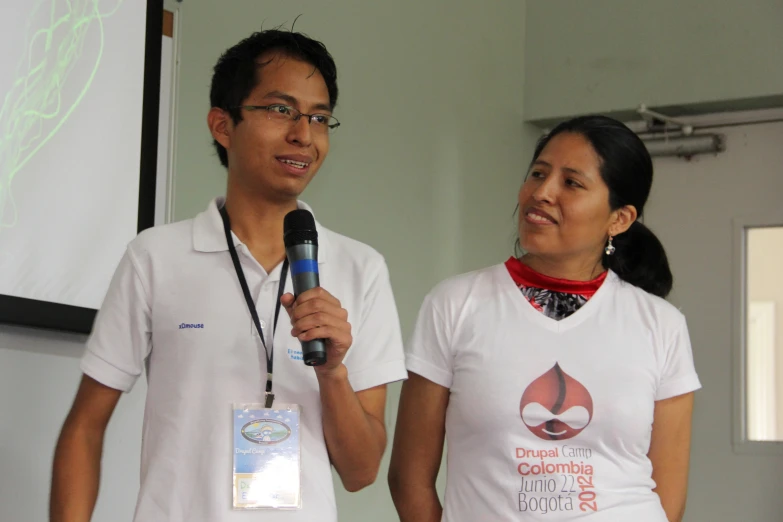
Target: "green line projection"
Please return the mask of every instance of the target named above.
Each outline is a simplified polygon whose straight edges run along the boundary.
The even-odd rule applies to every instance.
[[[24,49],[9,91],[4,94],[0,115],[0,230],[16,226],[17,210],[12,193],[12,184],[15,177],[61,128],[80,103],[91,86],[103,56],[104,46],[104,32],[103,19],[113,15],[119,8],[123,0],[112,0],[113,9],[104,13],[100,12],[99,0],[29,0],[33,7],[26,25]],[[52,165],[51,169],[60,169],[64,172],[77,166]]]

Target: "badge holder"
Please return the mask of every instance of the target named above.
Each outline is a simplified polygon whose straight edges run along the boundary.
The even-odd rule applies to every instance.
[[[265,408],[264,403],[233,404],[233,508],[238,510],[259,509],[301,509],[301,485],[300,406],[291,404],[276,404],[274,408]]]

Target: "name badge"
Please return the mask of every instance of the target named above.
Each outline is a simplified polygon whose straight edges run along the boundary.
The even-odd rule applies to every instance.
[[[300,409],[298,405],[286,404],[277,404],[272,408],[264,408],[264,404],[233,404],[233,509],[301,509],[300,420]]]

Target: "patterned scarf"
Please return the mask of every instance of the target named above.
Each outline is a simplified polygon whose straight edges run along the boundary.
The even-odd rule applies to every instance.
[[[606,278],[606,271],[591,281],[574,281],[549,277],[534,271],[515,257],[511,257],[505,263],[507,270],[525,298],[530,302],[532,306],[548,317],[556,320],[560,320],[571,315],[584,305],[595,293]]]

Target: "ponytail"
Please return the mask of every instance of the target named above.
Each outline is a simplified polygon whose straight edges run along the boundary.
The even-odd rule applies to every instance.
[[[665,298],[672,289],[673,279],[664,247],[652,231],[639,221],[634,221],[630,228],[625,232],[613,238],[614,254],[610,255],[604,254],[602,260],[604,267],[613,271],[623,280],[654,295]]]

